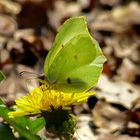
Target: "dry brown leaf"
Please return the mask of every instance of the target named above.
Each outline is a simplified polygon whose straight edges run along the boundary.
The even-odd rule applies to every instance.
[[[129,119],[130,119],[130,122],[132,121],[132,122],[135,122],[136,124],[139,125],[139,129],[140,129],[140,98],[138,98],[133,102],[133,105],[132,108],[128,111],[128,115],[131,117]],[[128,128],[131,128],[132,129],[133,127],[128,126]],[[135,125],[134,129],[135,127],[138,128],[138,126]],[[139,135],[140,135],[140,132]],[[132,124],[130,123],[130,124]]]
[[[112,134],[103,134],[99,136],[98,140],[138,140],[140,139],[136,137],[132,137],[128,135],[118,135],[116,136]]]
[[[8,58],[9,60],[10,55],[9,57],[9,53],[6,49],[2,49],[1,51],[0,49],[0,63],[4,63]]]
[[[126,113],[115,108],[111,106],[111,105],[104,101],[98,101],[95,107],[92,111],[93,115],[93,122],[95,125],[95,126],[99,128],[98,132],[102,133],[102,131],[106,132],[107,133],[115,132],[115,131],[123,129],[125,125],[127,116],[126,117]]]
[[[77,123],[78,121],[77,125],[77,128],[74,136],[76,139],[77,140],[97,140],[96,136],[95,135],[89,125],[89,122],[93,120],[92,119],[90,115],[86,115],[84,114],[82,115],[81,113],[81,115],[77,117]]]
[[[17,15],[20,11],[21,9],[21,5],[16,2],[11,1],[7,0],[0,0],[0,10],[1,12],[5,12],[11,14]]]
[[[21,39],[23,39],[27,40],[32,43],[33,41],[32,40],[34,40],[34,31],[33,29],[18,29],[14,32],[14,36],[13,34],[15,40],[18,41]],[[33,39],[32,39],[32,38],[33,38]]]
[[[132,105],[133,101],[140,97],[140,92],[138,88],[131,84],[127,82],[119,80],[120,81],[112,81],[109,79],[108,79],[106,75],[101,75],[97,86],[100,90],[96,95],[98,98],[103,98],[108,102],[120,104],[129,109],[133,106]]]
[[[107,46],[108,47],[112,47],[113,49],[113,51],[116,57],[118,58],[122,58],[127,57],[133,60],[133,61],[138,63],[140,60],[140,52],[138,48],[140,47],[138,47],[140,43],[138,40],[140,39],[138,38],[133,39],[132,36],[126,36],[128,35],[123,36],[118,34],[119,35],[110,38],[106,38],[105,41],[105,42]]]
[[[58,0],[60,1],[56,1],[55,4],[55,10],[53,11],[48,11],[48,15],[50,20],[51,25],[56,29],[60,26],[61,22],[66,18],[70,18],[68,17],[79,15],[82,7],[80,6],[82,5],[76,2],[72,2],[68,3],[66,1]]]
[[[117,22],[118,23],[125,24],[123,25],[128,25],[130,26],[132,24],[140,24],[140,18],[137,17],[140,17],[140,7],[139,3],[135,2],[130,2],[128,6],[122,6],[114,8],[111,13],[113,20]]]
[[[125,26],[121,24],[119,24],[113,21],[112,16],[111,18],[110,12],[102,11],[103,12],[97,11],[95,11],[92,15],[93,18],[94,16],[93,21],[89,26],[90,29],[94,31],[109,31],[119,33],[123,32],[129,28],[125,25]]]
[[[131,62],[128,58],[124,58],[122,63],[118,70],[117,71],[118,74],[122,80],[130,81],[134,81],[136,76],[137,75],[138,75],[139,70],[137,66],[133,63],[132,64],[132,60]]]
[[[12,35],[17,28],[17,24],[13,18],[9,16],[0,14],[0,22],[1,20],[0,25],[0,34],[8,36]]]
[[[115,6],[115,5],[119,4],[120,0],[99,0],[101,4],[103,4],[111,6]]]

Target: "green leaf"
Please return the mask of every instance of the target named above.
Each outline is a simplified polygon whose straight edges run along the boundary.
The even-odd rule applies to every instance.
[[[29,120],[28,123],[29,130],[34,134],[35,134],[42,129],[45,125],[45,121],[43,117],[39,117],[41,118],[38,118],[34,120]]]
[[[48,82],[50,83],[48,84],[53,84],[56,88],[65,92],[81,92],[89,90],[91,88],[97,84],[98,80],[99,77],[102,71],[104,62],[106,61],[106,59],[101,50],[97,41],[92,38],[89,33],[86,24],[85,18],[83,17],[75,17],[66,21],[60,29],[56,37],[52,47],[45,61],[44,67],[44,71]]]
[[[0,105],[4,104],[4,102],[0,97]]]
[[[9,112],[11,111],[5,106],[5,105],[1,103],[0,106],[0,117],[2,117],[7,123],[8,121],[8,124],[12,125],[16,131],[18,131],[20,135],[24,137],[28,140],[40,140],[42,139],[38,136],[34,134],[37,132],[37,128],[35,127],[36,126],[38,125],[40,125],[38,124],[42,122],[43,124],[40,124],[41,126],[40,128],[45,124],[44,123],[43,120],[38,119],[40,120],[38,121],[37,119],[37,124],[34,120],[35,124],[36,125],[34,126],[33,127],[30,131],[29,127],[30,128],[32,127],[30,126],[27,125],[31,123],[29,122],[30,120],[24,117],[18,117],[13,119],[9,118],[8,113]],[[32,133],[33,132],[35,133]]]
[[[4,80],[5,78],[4,74],[0,71],[0,81]]]
[[[16,139],[13,134],[12,131],[12,129],[8,126],[10,125],[0,123],[0,139],[3,140],[16,140]]]

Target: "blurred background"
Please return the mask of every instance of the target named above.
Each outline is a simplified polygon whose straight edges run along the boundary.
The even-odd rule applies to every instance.
[[[27,92],[29,88],[33,87],[38,84],[37,80],[33,81],[38,75],[43,73],[43,64],[46,56],[50,48],[59,27],[65,20],[73,16],[77,16],[81,15],[86,16],[89,30],[91,34],[98,42],[108,60],[104,66],[103,72],[96,87],[93,88],[97,93],[95,97],[89,99],[88,103],[81,106],[77,106],[73,108],[73,112],[77,117],[78,122],[77,125],[77,130],[75,136],[75,140],[140,140],[140,1],[138,0],[0,0],[0,68],[6,76],[6,80],[0,85],[0,97],[4,99],[7,105],[10,107],[14,104],[14,100]],[[56,139],[44,131],[41,131],[42,135],[45,135],[51,139]],[[26,71],[22,77],[18,74],[23,71]]]

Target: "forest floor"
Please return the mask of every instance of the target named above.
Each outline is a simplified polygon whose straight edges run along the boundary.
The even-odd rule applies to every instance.
[[[136,1],[132,0],[14,0],[10,2],[7,0],[1,0],[0,3],[0,68],[6,76],[6,80],[0,85],[0,97],[3,98],[8,106],[12,106],[14,104],[14,100],[28,92],[28,90],[38,84],[35,73],[39,74],[43,74],[43,64],[46,56],[50,48],[59,27],[69,17],[82,15],[87,17],[88,27],[92,35],[99,43],[107,59],[102,75],[100,77],[98,84],[92,90],[96,91],[96,96],[89,99],[88,103],[80,106],[76,106],[73,108],[73,112],[77,117],[78,122],[74,140],[140,140],[140,17],[140,4],[139,0]],[[46,135],[51,140],[56,138],[43,131],[41,133]],[[23,71],[27,71],[27,74],[20,78],[19,73]],[[29,74],[28,72],[31,72],[35,74]]]

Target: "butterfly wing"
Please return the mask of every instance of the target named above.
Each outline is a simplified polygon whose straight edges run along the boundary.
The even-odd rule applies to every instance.
[[[63,26],[61,26],[57,34],[54,42],[50,51],[49,52],[45,61],[44,68],[44,72],[46,76],[48,75],[48,71],[50,68],[50,67],[54,60],[57,56],[57,55],[63,48],[63,46],[73,38],[80,34],[89,34],[88,30],[86,26],[86,24],[85,17],[80,16],[82,17],[77,17],[71,18],[64,23]]]
[[[47,75],[47,80],[51,83],[53,80],[55,83],[55,87],[63,91],[68,92],[79,92],[84,91],[89,89],[96,84],[100,74],[102,70],[103,63],[105,62],[105,58],[101,50],[98,45],[98,43],[94,40],[87,34],[79,34],[67,42],[59,52],[55,57],[48,70]]]

